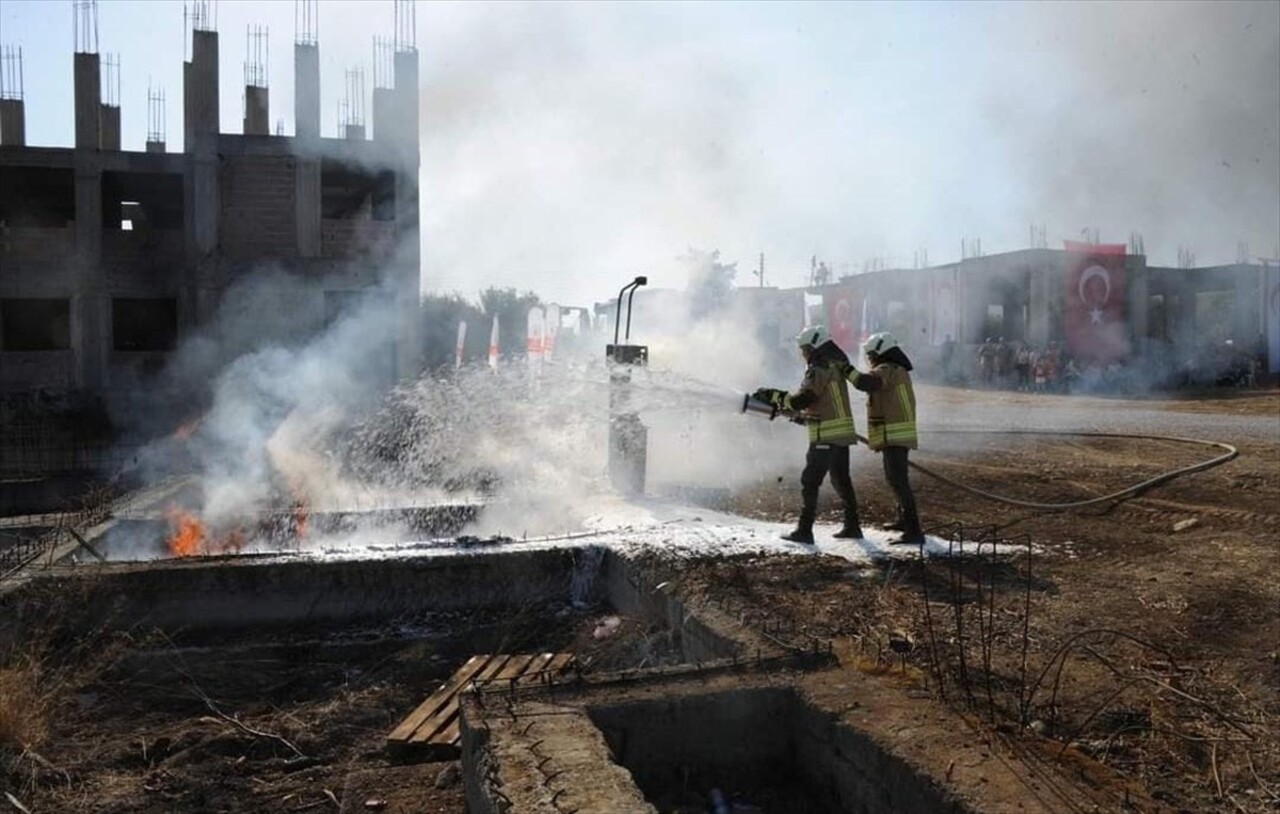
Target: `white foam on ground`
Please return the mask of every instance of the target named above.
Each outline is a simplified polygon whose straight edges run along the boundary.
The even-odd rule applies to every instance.
[[[601,496],[592,501],[594,511],[578,529],[568,530],[563,534],[492,542],[483,540],[468,544],[451,539],[407,542],[389,546],[361,546],[357,539],[340,548],[324,549],[324,555],[346,558],[375,556],[436,555],[547,550],[600,546],[628,554],[655,554],[676,559],[742,555],[831,555],[859,565],[890,559],[902,560],[919,558],[920,546],[890,544],[901,534],[864,524],[864,539],[835,539],[839,524],[819,524],[814,527],[815,545],[806,545],[781,539],[794,525],[756,520],[723,512],[656,499],[627,500],[616,496]],[[946,539],[927,536],[924,550],[928,556],[947,556],[951,546]],[[999,552],[1020,550],[1012,546],[998,546]]]

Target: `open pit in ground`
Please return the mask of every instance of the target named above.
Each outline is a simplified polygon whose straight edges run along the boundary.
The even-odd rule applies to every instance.
[[[583,800],[579,812],[647,811],[693,811],[714,789],[761,811],[1002,811],[1007,804],[1048,812],[1034,775],[1001,747],[980,746],[983,737],[934,701],[836,670],[826,643],[776,631],[762,636],[722,607],[684,600],[669,563],[637,562],[599,548],[344,561],[228,557],[54,568],[3,595],[5,651],[60,643],[61,660],[77,688],[50,712],[48,738],[6,775],[32,810],[116,812],[306,810],[321,806],[360,812],[369,801],[388,811],[564,811],[566,794]],[[572,652],[581,672],[571,685],[522,690],[516,698],[468,696],[463,705],[464,750],[456,763],[421,762],[385,749],[390,730],[472,654],[482,652]],[[531,755],[541,753],[577,766],[553,777],[550,802],[524,777]],[[551,753],[521,746],[530,731],[507,726],[528,714],[564,729]],[[949,766],[923,743],[966,758],[962,767]],[[547,716],[547,703],[569,714]]]

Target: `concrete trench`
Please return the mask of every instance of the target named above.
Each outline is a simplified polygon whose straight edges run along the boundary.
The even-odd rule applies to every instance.
[[[589,548],[403,557],[374,560],[320,560],[244,556],[58,567],[0,595],[0,614],[10,621],[0,638],[22,637],[47,602],[58,603],[59,624],[72,631],[160,629],[188,669],[264,662],[333,664],[380,659],[409,643],[429,648],[434,655],[421,678],[423,688],[444,679],[473,652],[502,652],[503,635],[476,621],[482,617],[497,620],[539,604],[604,607],[666,633],[681,664],[587,676],[571,684],[503,692],[498,688],[471,692],[462,699],[462,773],[471,814],[526,812],[615,814],[710,810],[712,788],[725,793],[732,812],[948,812],[973,810],[928,771],[842,719],[832,699],[816,700],[802,688],[804,676],[832,662],[826,652],[785,653],[705,603],[691,607],[674,582],[615,552]],[[150,676],[170,668],[175,651],[133,654],[119,669]],[[418,629],[389,635],[395,621],[430,616]],[[273,631],[283,632],[284,639],[261,639]],[[549,614],[536,623],[557,625]]]

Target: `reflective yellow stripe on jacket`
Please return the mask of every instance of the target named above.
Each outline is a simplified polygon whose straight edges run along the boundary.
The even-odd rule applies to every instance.
[[[847,383],[840,368],[833,364],[809,367],[800,390],[811,392],[817,400],[804,410],[810,444],[855,445],[857,440],[855,423],[851,412]]]
[[[826,443],[842,445],[856,445],[856,430],[849,403],[847,384],[841,372],[832,365],[821,370],[822,378],[826,379],[825,388],[816,388],[819,399],[814,410],[816,417],[807,423],[810,444]]]
[[[918,449],[918,436],[915,411],[915,397],[909,373],[896,365],[882,364],[870,371],[883,381],[883,388],[868,393],[868,445],[874,450],[880,450],[887,446],[896,446]]]

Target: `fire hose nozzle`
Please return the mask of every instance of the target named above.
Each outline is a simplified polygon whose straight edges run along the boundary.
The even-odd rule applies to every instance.
[[[778,407],[774,405],[756,398],[749,394],[744,394],[742,405],[740,412],[746,413],[750,412],[768,416],[771,421],[778,415],[779,411]]]

